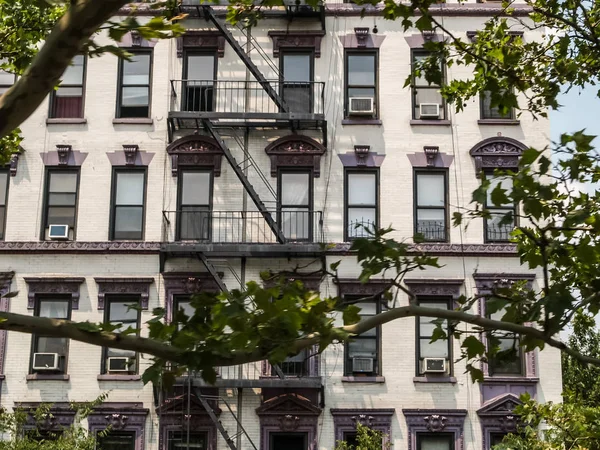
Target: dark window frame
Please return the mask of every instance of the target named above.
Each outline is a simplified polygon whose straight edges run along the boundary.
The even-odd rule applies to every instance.
[[[100,446],[102,443],[102,439],[110,439],[111,434],[122,435],[126,435],[131,437],[131,445],[127,448],[121,450],[129,450],[127,449],[135,450],[136,448],[137,432],[133,430],[113,430],[115,431],[110,431],[102,437],[98,437],[98,430],[96,433],[97,444],[97,448],[105,448]]]
[[[314,206],[314,180],[315,176],[313,168],[304,167],[296,168],[289,168],[279,168],[277,172],[277,224],[283,232],[283,217],[282,213],[284,208],[306,209],[308,217],[308,236],[304,239],[297,239],[293,241],[301,242],[312,242],[314,234],[314,214],[313,210]],[[297,205],[285,205],[281,202],[282,196],[282,190],[283,186],[282,181],[282,175],[287,174],[309,174],[309,203],[307,207],[300,207]]]
[[[503,371],[498,372],[494,370],[495,366],[495,360],[494,356],[488,357],[487,366],[487,376],[492,377],[511,377],[522,378],[527,376],[527,368],[526,353],[520,345],[520,339],[518,335],[513,336],[515,337],[508,337],[496,336],[497,339],[513,339],[516,343],[516,349],[518,353],[516,361],[518,361],[518,371],[511,372]],[[493,298],[493,296],[489,297],[485,297],[483,301],[484,316],[490,320],[491,316],[487,310],[487,301]],[[494,331],[487,331],[485,334],[485,346],[488,351],[490,348],[490,335]],[[501,332],[505,334],[509,332]]]
[[[274,442],[274,437],[276,436],[285,435],[302,436],[303,438],[304,444],[303,448],[308,448],[308,437],[309,433],[308,432],[300,431],[291,432],[279,431],[271,431],[273,432],[269,432],[269,442],[268,446],[269,450],[273,449]]]
[[[199,167],[187,168],[181,168],[179,171],[177,183],[177,207],[176,240],[177,241],[181,240],[181,229],[183,212],[182,208],[186,206],[193,207],[201,207],[208,206],[208,214],[209,222],[208,226],[207,239],[198,239],[198,240],[212,242],[212,229],[213,209],[214,201],[213,197],[214,191],[214,171],[212,167],[205,167],[197,166]],[[182,203],[183,199],[183,183],[184,173],[210,173],[209,190],[209,201],[208,205],[185,205]]]
[[[5,240],[6,234],[7,213],[9,193],[10,184],[10,180],[11,176],[8,168],[0,168],[0,174],[6,174],[6,188],[4,202],[3,204],[0,204],[0,211],[2,211],[0,214],[0,241]]]
[[[485,203],[483,208],[496,211],[504,211],[503,216],[507,214],[511,210],[513,214],[513,229],[518,226],[518,204],[514,203],[512,207],[502,206],[488,205],[487,199],[488,195],[491,195],[491,191],[488,191]],[[489,235],[488,222],[491,219],[484,218],[484,243],[510,242],[510,236],[507,237],[507,239],[490,239]],[[494,174],[494,168],[489,170],[484,170],[483,173],[484,180],[489,177],[496,178]]]
[[[355,118],[356,120],[367,119],[379,119],[380,115],[379,88],[379,49],[346,49],[344,55],[344,118]],[[349,64],[348,63],[349,56],[354,56],[357,55],[374,55],[374,60],[375,82],[374,86],[362,85],[355,85],[349,86],[348,77],[349,73],[348,68]],[[370,116],[366,115],[362,116],[353,116],[349,114],[349,98],[348,90],[355,88],[374,89],[374,107],[375,113]]]
[[[348,232],[349,222],[349,209],[354,208],[372,208],[374,207],[361,205],[353,206],[349,205],[349,175],[356,174],[375,174],[375,191],[376,199],[374,208],[375,210],[375,228],[379,227],[380,219],[380,172],[378,168],[372,169],[361,169],[349,168],[344,170],[344,241],[348,242],[356,238],[350,236]]]
[[[480,120],[503,120],[510,121],[515,120],[515,108],[510,108],[508,116],[502,116],[498,113],[498,117],[494,117],[492,113],[493,107],[492,109],[491,105],[489,109],[485,106],[487,91],[482,91],[479,96],[480,112]],[[498,108],[497,106],[493,108]],[[496,0],[489,0],[494,1]]]
[[[154,52],[152,48],[146,49],[139,49],[137,48],[133,49],[124,49],[133,55],[144,54],[149,54],[149,73],[148,84],[141,84],[123,85],[124,58],[118,58],[118,69],[117,92],[117,97],[115,117],[118,118],[150,118],[152,113],[152,107],[153,67]],[[122,95],[124,87],[148,87],[148,112],[147,116],[141,117],[137,117],[127,116],[123,117],[121,113],[123,96]]]
[[[441,377],[453,376],[453,339],[451,333],[447,332],[448,337],[447,341],[448,353],[448,370],[446,373],[434,374],[426,374],[421,369],[421,351],[420,340],[429,338],[430,340],[432,336],[427,336],[421,335],[420,322],[420,316],[415,316],[415,333],[416,339],[415,344],[416,368],[416,376],[443,376]],[[445,296],[437,297],[424,296],[426,297],[418,297],[417,301],[419,305],[430,303],[438,303],[447,302],[448,311],[454,309],[454,298]],[[447,331],[448,329],[448,320],[447,322]]]
[[[74,225],[72,230],[73,234],[72,240],[75,241],[77,237],[78,206],[81,175],[80,167],[71,166],[67,168],[51,167],[46,167],[44,185],[43,202],[42,219],[40,235],[40,241],[46,241],[46,231],[50,225],[48,222],[50,191],[49,192],[50,186],[51,173],[77,173],[77,178],[75,195],[74,214]]]
[[[188,78],[189,64],[188,57],[193,56],[211,56],[214,58],[213,69],[213,77],[212,81],[213,95],[211,109],[204,109],[200,108],[200,111],[216,111],[217,94],[219,90],[218,69],[218,54],[216,50],[212,51],[208,50],[199,50],[185,49],[183,53],[182,72],[182,83],[181,90],[182,88],[181,99],[182,104],[180,107],[182,111],[190,111],[187,109],[188,95]]]
[[[166,446],[166,450],[174,450],[177,448],[173,442],[173,435],[176,435],[177,433],[186,435],[186,431],[176,430],[169,430],[167,433]],[[193,435],[200,435],[204,436],[205,448],[204,450],[208,450],[210,448],[209,441],[209,431],[198,431],[194,430],[189,432],[190,437]],[[188,441],[188,436],[184,436],[186,441]],[[197,447],[190,447],[195,449]],[[187,444],[182,444],[185,445]]]
[[[76,118],[85,118],[85,106],[86,90],[87,68],[87,62],[88,60],[87,55],[80,55],[83,56],[82,81],[80,85],[62,84],[62,83],[57,87],[62,88],[74,88],[81,87],[82,92],[81,97],[81,107],[80,114]],[[57,90],[56,89],[51,92],[49,101],[49,105],[48,118],[63,118],[65,117],[60,117],[55,114],[55,106]]]
[[[429,242],[449,242],[449,192],[449,178],[447,169],[439,170],[415,169],[413,172],[413,214],[414,230],[415,236],[418,232],[418,211],[423,209],[428,210],[444,210],[444,239],[427,239],[425,235],[424,241]],[[433,174],[437,175],[442,174],[444,177],[444,207],[420,206],[418,204],[418,186],[417,179],[419,175],[431,175]]]
[[[284,101],[285,101],[284,89],[285,85],[284,62],[284,58],[288,55],[309,55],[309,79],[308,83],[309,95],[309,109],[308,114],[313,114],[315,102],[314,96],[315,84],[315,53],[314,49],[287,48],[283,48],[280,50],[279,63],[279,71],[280,75],[279,80],[279,94]],[[289,82],[292,83],[303,83],[301,82]]]
[[[416,432],[416,450],[422,450],[422,439],[424,438],[433,437],[438,438],[443,437],[448,439],[449,445],[449,450],[454,450],[455,446],[455,434],[451,432],[441,432],[437,433],[427,432]]]
[[[343,370],[344,376],[369,377],[382,376],[382,326],[380,325],[375,328],[376,356],[376,360],[373,366],[374,369],[372,373],[354,372],[351,369],[351,364],[349,352],[349,341],[344,342],[344,365]],[[344,303],[348,304],[365,303],[374,303],[376,308],[375,314],[380,314],[382,311],[382,299],[378,295],[372,300],[363,302],[356,301],[364,297],[360,295],[349,295],[344,297]],[[352,337],[353,340],[359,339],[373,339],[372,335],[366,337],[359,335]]]
[[[148,173],[146,166],[140,166],[132,168],[121,166],[114,166],[112,171],[111,192],[110,217],[109,220],[109,240],[119,240],[115,238],[116,212],[117,178],[118,180],[117,173],[123,172],[124,173],[131,173],[135,172],[140,173],[144,173],[143,197],[142,212],[142,224],[141,237],[137,239],[126,239],[124,240],[141,241],[145,240],[145,223],[147,204],[147,195]],[[132,206],[138,207],[140,205],[118,205],[123,207]]]
[[[447,82],[446,66],[443,61],[441,70],[442,74],[442,83],[439,85],[432,85],[432,84],[417,86],[414,74],[415,58],[418,56],[430,56],[432,52],[420,48],[411,50],[411,76],[412,80],[411,89],[411,95],[412,111],[411,118],[414,120],[426,120],[431,121],[448,120],[446,99],[440,94],[441,101],[440,114],[438,118],[419,117],[418,119],[416,115],[417,107],[417,93],[419,89],[433,90],[434,89],[441,89]]]
[[[136,303],[141,307],[141,297],[137,294],[126,294],[107,294],[105,300],[104,312],[103,319],[104,323],[110,323],[110,310],[112,302],[125,302],[130,299],[133,301],[126,303],[132,305]],[[107,365],[108,353],[109,347],[102,347],[101,374],[105,375],[109,374]],[[135,371],[131,371],[127,372],[127,375],[138,374],[140,373],[140,369],[139,365],[140,361],[140,352],[135,352]],[[138,308],[137,313],[137,318],[136,322],[137,336],[140,336],[141,326],[141,312]],[[120,322],[123,323],[134,323],[132,322]]]

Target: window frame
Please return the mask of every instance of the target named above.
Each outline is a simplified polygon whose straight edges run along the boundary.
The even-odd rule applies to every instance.
[[[149,54],[149,65],[148,84],[133,84],[124,86],[123,83],[124,59],[119,57],[118,62],[117,96],[115,118],[120,119],[140,119],[151,118],[152,114],[153,69],[154,52],[152,48],[147,48],[141,49],[137,48],[131,49],[132,48],[123,50],[125,50],[133,55],[144,54]],[[123,96],[122,97],[124,87],[148,87],[148,114],[144,117],[123,117],[121,113]]]
[[[181,217],[183,212],[182,208],[185,206],[196,207],[208,207],[209,226],[206,240],[202,239],[195,239],[193,240],[212,242],[212,229],[213,209],[214,201],[213,197],[214,191],[214,172],[213,168],[207,167],[199,167],[183,167],[179,169],[177,184],[177,211],[176,236],[176,241],[181,240],[181,228],[182,222]],[[183,183],[184,173],[210,173],[209,188],[209,201],[208,205],[185,205],[182,203],[183,199]]]
[[[107,294],[105,300],[104,306],[103,323],[110,323],[110,310],[112,302],[124,302],[128,299],[135,300],[126,304],[135,304],[136,302],[141,309],[141,296],[138,294],[129,294],[125,293],[123,294]],[[101,375],[136,375],[140,373],[140,369],[139,365],[140,361],[140,352],[135,352],[135,371],[129,370],[131,371],[115,374],[108,371],[107,363],[109,347],[103,346],[102,349],[102,355],[100,371]],[[140,336],[141,328],[141,310],[138,308],[137,313],[136,328],[138,337]]]
[[[491,191],[488,191],[486,195],[485,204],[483,205],[485,210],[497,210],[504,211],[503,216],[507,214],[509,211],[513,211],[513,231],[518,225],[518,203],[513,203],[512,207],[508,207],[489,205],[487,199],[490,194],[491,196]],[[483,218],[484,224],[484,243],[503,243],[510,242],[510,236],[506,239],[489,239],[488,221],[491,220],[487,218]],[[489,177],[493,178],[497,178],[494,174],[495,169],[483,170],[483,179],[488,181]],[[511,184],[511,190],[515,186]]]
[[[354,208],[374,208],[371,206],[353,206],[349,205],[349,175],[356,174],[375,174],[375,194],[376,196],[374,210],[375,208],[375,228],[379,227],[380,219],[380,173],[379,168],[369,169],[346,168],[344,171],[344,241],[349,242],[358,237],[350,237],[348,228],[349,226],[349,209]]]
[[[109,431],[106,435],[102,436],[103,437],[98,436],[99,431],[96,431],[95,436],[97,441],[97,448],[104,448],[99,446],[98,444],[102,444],[102,439],[109,438],[111,433],[114,433],[122,435],[126,435],[131,436],[132,440],[131,441],[131,445],[129,449],[134,450],[136,449],[137,434],[135,430],[122,430],[118,429],[120,430]],[[126,447],[124,450],[129,450]]]
[[[453,376],[453,339],[451,334],[448,332],[448,319],[446,329],[448,338],[447,339],[448,355],[447,359],[448,365],[448,369],[446,373],[432,374],[424,373],[421,369],[421,339],[431,339],[431,336],[425,336],[421,335],[420,320],[420,316],[415,316],[415,333],[416,341],[415,346],[416,366],[415,368],[417,377],[434,377],[438,376],[443,377],[449,377]],[[429,303],[440,303],[447,302],[448,311],[454,309],[454,301],[453,297],[443,296],[438,297],[428,296],[418,297],[417,300],[419,306]]]
[[[380,325],[375,327],[376,359],[373,372],[369,374],[362,372],[354,372],[351,370],[351,364],[349,352],[349,341],[344,341],[344,363],[343,372],[345,377],[355,377],[359,378],[366,377],[377,377],[382,376],[382,326]],[[364,295],[350,294],[348,295],[344,295],[343,302],[345,304],[368,303],[374,303],[376,308],[375,314],[380,314],[382,310],[382,300],[380,296],[377,296],[372,300],[361,302],[356,301],[364,297]],[[357,339],[362,340],[373,339],[372,335],[366,337],[359,335],[352,337],[353,340]],[[359,312],[359,316],[363,317]]]
[[[412,108],[411,119],[414,120],[437,121],[444,120],[448,120],[446,99],[440,94],[441,101],[440,110],[440,115],[438,118],[416,117],[417,104],[416,99],[419,88],[429,90],[436,89],[441,89],[447,82],[446,64],[442,60],[442,66],[441,70],[442,76],[442,83],[439,85],[433,85],[431,84],[419,86],[416,85],[416,80],[414,74],[415,58],[418,56],[428,56],[433,53],[422,48],[417,48],[415,49],[411,49],[410,59],[411,69],[411,77],[412,81],[411,86],[411,100]]]
[[[147,166],[137,166],[133,168],[122,166],[113,166],[111,186],[111,198],[109,224],[109,240],[143,241],[145,238],[145,223],[147,204],[147,195],[148,173]],[[122,173],[144,173],[143,193],[142,216],[142,229],[140,238],[134,239],[115,239],[116,212],[117,180],[118,180],[117,173]],[[138,205],[118,205],[121,206],[140,206]]]
[[[49,206],[50,192],[50,187],[51,173],[73,173],[77,174],[74,210],[74,225],[72,230],[73,234],[72,241],[76,241],[77,237],[78,207],[81,172],[80,167],[76,166],[70,166],[66,168],[51,166],[53,167],[46,167],[44,184],[42,220],[41,226],[40,237],[40,241],[46,241],[46,232],[49,227],[48,219],[50,204]]]
[[[187,95],[189,63],[188,58],[190,56],[211,56],[214,58],[213,67],[213,96],[212,109],[205,111],[216,111],[218,84],[218,55],[216,50],[208,50],[184,49],[183,53],[182,70],[182,83],[181,90],[182,88],[181,102],[184,104],[180,106],[182,112],[186,108],[188,95]]]
[[[345,49],[344,56],[344,119],[367,120],[372,119],[376,120],[380,118],[379,87],[379,51],[377,48],[361,49]],[[349,56],[353,56],[356,55],[374,55],[374,86],[362,85],[349,85],[349,73],[348,66]],[[375,112],[370,116],[367,115],[353,116],[349,114],[349,90],[354,88],[374,89],[374,108]]]
[[[492,114],[486,115],[486,111],[491,113],[492,107],[486,110],[485,104],[486,96],[489,91],[482,91],[479,96],[480,114],[480,120],[492,120],[507,121],[511,121],[515,120],[515,112],[514,108],[510,108],[508,116],[502,117],[492,117]],[[488,0],[491,1],[500,1],[498,0]]]
[[[172,438],[176,433],[185,434],[185,431],[179,430],[167,430],[167,437],[165,445],[165,450],[169,450],[177,448],[173,445]],[[195,430],[190,430],[188,435],[203,435],[205,440],[206,445],[205,450],[209,450],[211,448],[209,442],[209,432],[206,430],[199,431]],[[186,435],[186,441],[188,440]]]
[[[280,49],[279,62],[279,96],[285,101],[284,91],[285,83],[284,64],[284,60],[287,55],[305,55],[309,56],[309,80],[307,83],[309,86],[309,108],[308,113],[311,114],[314,112],[315,76],[315,53],[314,49],[306,48],[296,48],[287,47]],[[289,82],[292,83],[303,83],[301,82]]]
[[[82,101],[81,108],[79,116],[73,118],[57,117],[54,113],[57,89],[53,89],[50,95],[49,102],[48,118],[53,119],[74,119],[79,118],[83,119],[85,116],[86,83],[87,75],[87,62],[88,60],[87,55],[84,54],[75,56],[83,56],[82,75],[81,85],[61,84],[57,87],[69,88],[76,87],[81,87],[82,93],[81,97]]]
[[[487,368],[487,377],[509,377],[522,378],[527,377],[527,362],[525,358],[526,353],[520,345],[520,337],[516,335],[513,337],[495,337],[499,339],[511,339],[517,343],[517,356],[516,361],[518,361],[519,370],[514,372],[495,372],[494,369],[495,366],[494,362],[495,358],[491,355],[486,362]],[[487,308],[487,302],[493,298],[493,295],[482,298],[485,318],[491,319],[491,314],[488,313]],[[490,342],[490,334],[494,333],[490,331],[484,332],[486,350],[489,351],[491,345]]]
[[[6,188],[5,193],[4,204],[0,204],[0,210],[4,207],[4,211],[2,216],[0,219],[0,241],[5,240],[6,236],[7,212],[9,195],[10,181],[11,176],[10,172],[8,168],[0,168],[0,174],[5,174],[7,179],[6,182]]]
[[[433,437],[438,438],[443,437],[448,439],[449,445],[449,450],[454,450],[455,446],[455,434],[451,432],[416,432],[416,450],[422,450],[422,438]]]
[[[414,233],[416,236],[418,232],[418,214],[419,210],[444,210],[444,239],[440,240],[436,239],[428,239],[424,238],[424,242],[449,242],[449,182],[448,169],[440,170],[430,170],[417,168],[413,172],[413,211]],[[440,174],[444,176],[444,207],[420,206],[418,204],[418,175],[431,175],[433,174],[437,175]]]
[[[283,218],[282,213],[284,208],[306,209],[308,218],[308,236],[304,239],[296,239],[292,242],[312,242],[314,235],[314,214],[313,210],[314,206],[314,179],[315,177],[313,168],[304,167],[296,168],[283,167],[278,169],[277,174],[277,223],[283,234]],[[309,192],[309,201],[307,207],[295,205],[284,205],[281,200],[282,200],[283,187],[282,178],[286,174],[308,174]]]

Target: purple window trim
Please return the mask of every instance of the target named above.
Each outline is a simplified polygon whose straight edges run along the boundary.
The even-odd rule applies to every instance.
[[[57,150],[44,153],[39,153],[45,166],[59,166],[78,167],[82,165],[89,154],[76,150],[72,150],[70,145],[57,145]]]
[[[139,151],[135,152],[134,160],[132,165],[127,159],[126,151],[122,150],[121,151],[107,152],[106,154],[112,166],[134,166],[138,167],[143,166],[149,166],[154,156],[154,153],[143,151]]]
[[[441,376],[437,377],[432,375],[424,375],[422,376],[417,376],[413,377],[413,383],[440,383],[457,384],[457,379],[452,376]]]
[[[176,140],[168,146],[166,150],[171,159],[171,169],[173,177],[177,177],[180,167],[211,167],[215,177],[219,177],[221,173],[222,150],[216,140],[207,136],[197,135],[189,135]]]
[[[96,408],[87,418],[90,433],[95,433],[105,430],[109,424],[112,430],[119,431],[133,431],[135,434],[135,450],[144,450],[146,420],[149,410],[143,407],[143,403],[115,403],[107,402]]]
[[[419,34],[415,34],[404,36],[405,40],[411,49],[418,49],[422,48],[426,42],[440,42],[444,41],[444,36],[441,34],[435,34],[426,38],[422,33],[417,33]]]
[[[368,33],[364,42],[360,42],[357,38],[355,33],[349,33],[339,37],[342,44],[343,48],[348,49],[375,49],[380,48],[386,36],[385,35]]]
[[[448,168],[453,164],[454,156],[444,153],[440,153],[435,156],[434,165],[432,166],[428,165],[427,157],[424,152],[416,152],[418,153],[408,154],[407,155],[412,167],[419,168]]]
[[[54,431],[71,427],[75,421],[76,411],[70,407],[69,403],[61,402],[53,403],[49,414],[41,421],[37,423],[33,414],[37,408],[44,404],[43,402],[15,402],[14,409],[21,409],[24,411],[28,412],[27,418],[23,428],[26,430],[34,430],[37,428],[38,430],[47,432]]]
[[[379,126],[383,124],[382,120],[378,119],[365,119],[349,118],[345,118],[344,120],[343,118],[341,123],[343,126],[366,125],[374,125]]]
[[[464,422],[467,414],[467,410],[457,409],[402,409],[408,428],[408,450],[417,450],[417,434],[422,433],[454,433],[454,450],[464,450]]]
[[[370,383],[374,384],[385,383],[385,376],[369,376],[365,377],[355,376],[343,376],[341,379],[342,382],[349,383]]]
[[[27,309],[34,309],[35,303],[36,295],[60,295],[71,294],[71,308],[75,310],[79,309],[80,289],[81,284],[85,282],[85,278],[81,277],[25,277],[24,280],[28,285],[28,298]]]
[[[350,279],[340,278],[338,282],[338,287],[339,295],[357,295],[372,296],[380,294],[392,286],[392,279],[370,279],[367,283],[363,283],[356,279]]]
[[[364,162],[359,159],[354,151],[350,152],[346,152],[345,154],[338,154],[338,158],[339,157],[344,167],[363,167],[367,168],[372,167],[381,167],[383,162],[385,158],[384,154],[380,155],[374,152],[370,152],[366,157]]]
[[[174,297],[177,295],[191,295],[195,293],[204,292],[217,293],[221,290],[210,274],[205,273],[187,272],[168,272],[163,274],[165,292],[165,318],[167,322],[171,322],[173,315],[173,309]],[[219,273],[219,277],[223,277],[223,273]]]
[[[461,296],[461,288],[464,284],[464,279],[442,279],[414,278],[412,279],[405,279],[404,282],[413,294],[417,296],[438,297],[451,297],[455,300]]]
[[[519,417],[513,413],[514,408],[518,405],[522,403],[518,397],[510,392],[490,402],[477,411],[482,432],[482,450],[490,450],[491,433],[509,433],[515,431],[519,423]]]
[[[113,124],[121,124],[142,125],[152,125],[153,123],[153,119],[151,118],[114,118],[112,121]]]
[[[103,311],[105,304],[105,296],[108,295],[120,294],[129,295],[140,295],[141,300],[140,304],[142,309],[148,309],[150,285],[154,283],[154,278],[144,277],[146,278],[112,278],[96,277],[95,280],[98,286],[98,309]]]
[[[294,30],[282,31],[272,31],[274,30],[268,32],[269,37],[273,40],[273,56],[277,58],[279,55],[281,49],[302,49],[313,50],[316,58],[320,58],[321,54],[321,40],[325,35],[325,31],[319,30],[314,30],[298,31]]]
[[[516,169],[522,152],[528,148],[526,145],[512,138],[500,136],[485,139],[476,144],[468,153],[474,158],[476,171],[479,178],[483,169]]]
[[[141,381],[141,375],[136,375],[128,374],[124,375],[112,374],[100,374],[96,377],[98,381],[133,381],[133,382],[137,381]]]
[[[268,145],[264,150],[271,160],[271,176],[276,178],[279,167],[312,167],[314,175],[317,179],[320,175],[320,162],[321,158],[327,151],[325,147],[315,140],[307,136],[301,135],[289,135],[280,138]]]
[[[411,119],[409,123],[412,126],[451,126],[451,123],[452,124],[450,120],[440,119]]]
[[[516,126],[520,125],[520,120],[516,119],[478,119],[477,123],[479,125],[510,126]]]
[[[2,296],[10,292],[11,283],[14,276],[14,272],[0,272],[0,295]],[[7,330],[0,330],[0,375],[4,376],[5,355],[6,351],[7,334]],[[0,312],[8,312],[10,308],[10,298],[0,297]],[[1,392],[1,382],[0,384],[0,394]]]
[[[358,423],[371,429],[381,432],[385,435],[384,443],[388,443],[393,442],[391,433],[392,419],[396,409],[331,409],[330,411],[333,417],[334,427],[334,446],[340,441],[344,440],[344,434],[350,432],[355,432]]]
[[[125,34],[122,38],[118,43],[118,46],[124,48],[153,48],[157,43],[157,39],[146,40],[140,36],[138,32],[133,31]]]
[[[225,37],[218,31],[209,31],[189,30],[182,36],[176,38],[177,57],[182,58],[185,49],[207,51],[216,50],[218,57],[220,58],[224,57],[225,45]]]
[[[33,374],[26,374],[26,381],[70,381],[70,374],[53,374],[35,373]]]

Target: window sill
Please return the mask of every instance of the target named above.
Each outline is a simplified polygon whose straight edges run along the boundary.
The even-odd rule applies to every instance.
[[[26,379],[28,381],[46,380],[63,381],[69,381],[70,377],[68,374],[46,374],[37,373],[33,374],[27,374]]]
[[[456,378],[451,376],[441,376],[437,377],[429,376],[417,376],[413,378],[413,383],[445,383],[456,384],[457,382]]]
[[[97,380],[100,381],[140,381],[141,379],[141,375],[135,374],[120,375],[112,374],[101,374],[97,376]]]
[[[513,126],[520,125],[520,120],[510,119],[481,119],[476,122],[480,125],[506,125]]]
[[[351,383],[385,383],[385,377],[383,376],[371,376],[367,377],[349,376],[343,376],[342,378],[342,382]]]
[[[451,121],[449,120],[427,120],[417,119],[413,119],[409,121],[411,126],[415,125],[432,126],[451,126]]]
[[[153,123],[153,119],[151,118],[116,118],[111,122],[114,124],[133,124],[152,125]]]
[[[342,120],[342,125],[382,125],[382,121],[378,119],[372,119],[374,118],[366,119],[347,118]]]
[[[6,375],[4,374],[0,374],[0,381],[2,381],[6,379]]]
[[[539,377],[510,376],[484,376],[483,383],[503,383],[501,384],[509,383],[532,384],[537,384],[539,381]]]
[[[85,124],[87,123],[87,119],[85,118],[47,118],[46,120],[46,124]]]

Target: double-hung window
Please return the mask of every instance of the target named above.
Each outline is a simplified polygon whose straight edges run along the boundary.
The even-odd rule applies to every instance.
[[[179,177],[178,240],[210,240],[211,232],[211,222],[213,174],[213,170],[199,170],[187,169],[181,171]]]
[[[210,111],[214,111],[216,98],[215,91],[217,87],[214,83],[217,83],[216,78],[217,57],[215,53],[203,54],[192,52],[186,52],[183,67],[183,88],[182,98],[184,111],[205,112]],[[230,86],[224,86],[223,93],[226,93]]]
[[[454,450],[454,433],[417,433],[416,437],[417,439],[417,450]]]
[[[110,238],[113,240],[143,240],[144,230],[145,201],[146,169],[123,169],[115,169],[113,176],[111,222],[111,227]]]
[[[446,119],[445,104],[440,91],[441,85],[427,82],[423,69],[419,77],[413,74],[413,84],[412,88],[413,100],[413,119],[418,120],[441,120]],[[430,57],[430,53],[425,51],[412,51],[413,72],[416,65],[423,62]],[[442,74],[444,73],[443,68],[439,68]]]
[[[354,337],[345,344],[345,374],[351,376],[375,376],[379,374],[381,359],[381,327],[379,326]],[[361,310],[359,314],[361,319],[372,317],[380,312],[380,300],[355,303]],[[352,297],[346,300],[352,300]]]
[[[6,216],[8,196],[9,182],[10,178],[8,170],[0,170],[0,240],[5,238],[5,232]]]
[[[31,373],[66,373],[69,343],[68,338],[53,337],[49,337],[41,335],[34,335],[33,340],[31,362]],[[35,316],[48,318],[69,320],[71,315],[71,295],[65,297],[59,296],[37,297],[34,308],[34,312]]]
[[[152,52],[147,51],[130,51],[132,55],[130,60],[126,60],[122,58],[119,61],[119,73],[117,111],[117,118],[148,118],[150,113],[151,79]]]
[[[443,242],[447,241],[447,172],[416,171],[415,174],[415,234],[425,241],[434,241]]]
[[[345,96],[345,105],[346,117],[359,118],[376,118],[378,115],[378,78],[377,74],[378,56],[376,51],[346,51]]]
[[[487,341],[488,351],[492,351],[493,354],[488,358],[488,372],[490,376],[497,375],[523,375],[523,357],[518,336],[510,332],[499,330],[496,330],[487,332]],[[490,312],[486,302],[486,315],[489,319],[496,320],[502,320],[506,312],[505,307],[496,311]],[[487,300],[489,301],[493,300],[493,297]]]
[[[510,196],[512,192],[512,179],[505,176],[497,176],[492,173],[486,172],[484,177],[491,183],[487,192],[485,208],[489,211],[490,217],[485,219],[485,242],[509,241],[510,235],[516,224],[516,205],[512,202],[496,206],[492,200],[492,193],[498,186],[506,191],[506,195]],[[510,223],[506,223],[509,218]]]
[[[418,344],[417,353],[417,375],[451,375],[451,340],[449,333],[448,325],[446,319],[442,323],[442,328],[446,333],[447,339],[438,339],[434,342],[430,342],[437,326],[433,318],[417,316],[417,340]],[[424,307],[442,309],[450,309],[452,299],[419,299],[419,305]]]
[[[139,335],[140,319],[140,313],[139,309],[132,306],[139,306],[140,301],[139,296],[131,295],[117,296],[107,296],[105,304],[105,322],[117,327],[114,331],[118,333],[131,328],[136,330],[136,334]],[[138,367],[138,354],[133,351],[109,348],[103,347],[102,373],[127,374],[133,374],[137,373]]]
[[[79,170],[53,168],[47,170],[46,188],[44,208],[44,217],[42,233],[42,239],[56,238],[71,239],[75,239],[79,177]]]
[[[197,432],[175,431],[169,431],[167,450],[208,450],[208,437],[206,432]]]
[[[514,110],[512,108],[505,112],[502,112],[499,106],[491,106],[491,93],[488,91],[483,91],[480,95],[480,105],[481,119],[500,119],[509,120],[514,119]]]
[[[312,228],[313,224],[312,215],[312,171],[281,171],[279,175],[279,193],[278,197],[279,201],[278,222],[284,235],[288,240],[295,241],[308,241],[312,239]]]
[[[290,112],[299,113],[311,113],[313,101],[313,54],[306,52],[295,52],[287,51],[282,53],[281,58],[281,93],[284,100],[288,106]]]
[[[56,90],[52,92],[50,100],[50,118],[82,118],[83,116],[85,67],[86,59],[84,55],[78,55],[73,60],[71,64],[65,71],[62,77],[61,84]]]
[[[133,431],[108,431],[108,433],[97,436],[98,449],[107,450],[136,450],[136,433]]]
[[[347,170],[345,176],[346,183],[345,190],[346,193],[345,198],[346,202],[345,215],[345,240],[350,240],[354,238],[371,236],[368,231],[372,231],[378,227],[378,171],[360,170]]]

